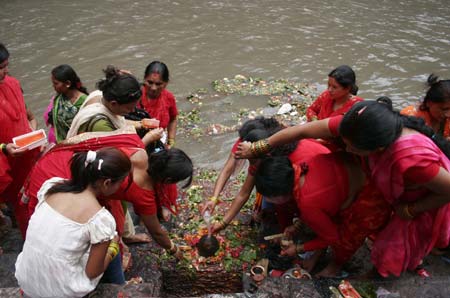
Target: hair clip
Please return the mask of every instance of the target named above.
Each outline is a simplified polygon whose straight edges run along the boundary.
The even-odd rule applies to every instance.
[[[99,159],[98,166],[97,170],[98,169],[100,171],[102,166],[103,160],[104,159]]]
[[[93,151],[89,150],[86,156],[85,165],[86,168],[88,165],[89,164],[96,160],[96,155],[97,155],[96,151]]]
[[[367,106],[365,106],[362,108],[357,112],[358,116],[359,116],[366,110]]]

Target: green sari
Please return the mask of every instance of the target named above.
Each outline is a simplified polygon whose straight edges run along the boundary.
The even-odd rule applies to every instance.
[[[74,118],[77,113],[87,97],[86,93],[82,95],[73,103],[67,98],[63,94],[59,94],[54,100],[53,107],[53,123],[55,131],[56,141],[58,143],[66,139],[67,134]]]

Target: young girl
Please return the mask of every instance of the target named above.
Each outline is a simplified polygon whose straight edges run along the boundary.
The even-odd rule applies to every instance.
[[[49,135],[49,141],[59,143],[65,139],[75,116],[87,97],[87,89],[83,86],[79,77],[71,66],[64,64],[54,68],[51,73],[51,78],[53,87],[57,94],[52,99],[47,112],[44,116],[46,124],[50,126]]]
[[[167,67],[163,62],[153,61],[146,67],[144,75],[144,85],[142,88],[142,95],[141,100],[139,103],[139,107],[146,110],[152,118],[157,118],[160,122],[160,127],[167,131],[167,144],[170,148],[175,145],[175,140],[177,124],[177,118],[178,112],[174,95],[169,91],[166,88],[169,81],[169,71]]]
[[[356,77],[352,68],[346,65],[341,65],[329,73],[328,78],[328,88],[322,93],[318,97],[307,110],[306,115],[308,121],[321,120],[332,116],[341,115],[345,113],[356,103],[363,100],[362,98],[356,96],[358,89],[356,82]]]
[[[97,197],[101,195],[109,195],[118,190],[123,181],[128,175],[131,169],[131,162],[125,154],[114,148],[104,148],[97,151],[82,152],[74,154],[70,162],[71,179],[66,179],[54,177],[44,183],[38,193],[39,202],[30,221],[26,239],[23,249],[16,262],[16,277],[20,286],[26,295],[33,297],[83,297],[95,288],[105,270],[111,261],[116,258],[119,248],[117,241],[115,220],[109,212],[98,203]]]

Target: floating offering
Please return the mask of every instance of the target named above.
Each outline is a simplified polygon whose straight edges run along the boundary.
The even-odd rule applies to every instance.
[[[35,148],[46,144],[47,140],[45,132],[43,129],[41,129],[22,135],[18,136],[14,138],[13,139],[13,143],[21,148],[26,148],[30,150]]]
[[[350,283],[348,280],[343,280],[339,285],[338,287],[340,291],[344,298],[362,298],[362,297],[355,289]]]

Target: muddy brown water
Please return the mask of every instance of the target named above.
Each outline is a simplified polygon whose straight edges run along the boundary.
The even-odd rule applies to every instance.
[[[391,96],[399,107],[423,97],[423,83],[430,72],[449,77],[450,55],[450,7],[447,0],[405,0],[401,1],[331,0],[320,1],[292,0],[281,1],[271,0],[224,0],[147,1],[139,0],[86,0],[70,1],[0,0],[0,41],[7,45],[11,53],[10,70],[22,83],[27,103],[37,115],[42,126],[41,114],[53,92],[49,76],[50,71],[54,66],[64,63],[72,65],[90,90],[101,76],[101,69],[110,63],[132,71],[141,79],[145,67],[151,60],[158,59],[167,63],[171,73],[170,90],[176,95],[180,109],[184,107],[185,97],[198,88],[209,88],[212,80],[241,74],[269,79],[283,78],[313,83],[324,89],[328,72],[339,64],[349,64],[356,70],[361,96],[370,99],[383,95]],[[178,146],[185,149],[200,166],[219,167],[228,153],[234,134],[212,138],[202,144],[179,138]],[[239,96],[225,96],[209,106],[211,113],[221,112],[213,120],[218,123],[228,118],[235,108],[248,104],[247,99]],[[253,107],[258,107],[258,101],[250,102]],[[234,105],[225,105],[226,101],[232,101]]]

